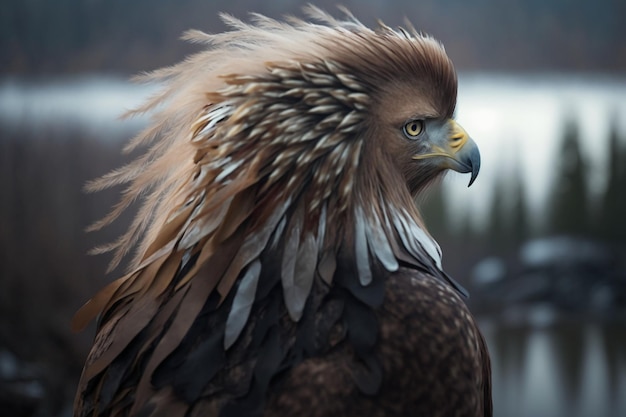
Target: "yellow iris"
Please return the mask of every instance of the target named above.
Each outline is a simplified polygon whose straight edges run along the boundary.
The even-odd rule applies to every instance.
[[[410,121],[404,125],[404,131],[407,136],[411,138],[417,137],[423,130],[423,121],[421,120],[414,120]]]

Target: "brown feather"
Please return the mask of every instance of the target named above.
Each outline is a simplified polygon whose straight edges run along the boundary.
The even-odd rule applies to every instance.
[[[453,65],[438,42],[413,30],[393,29],[381,24],[375,31],[364,26],[348,12],[341,21],[312,6],[307,9],[316,24],[290,17],[285,24],[256,14],[251,24],[223,15],[232,31],[213,35],[189,31],[185,38],[209,47],[179,64],[153,73],[143,79],[163,83],[163,90],[130,114],[152,113],[152,124],[130,142],[126,150],[151,146],[135,161],[87,185],[91,191],[124,184],[121,203],[91,228],[98,229],[112,222],[135,201],[142,202],[137,216],[123,237],[97,251],[114,251],[113,267],[133,249],[136,254],[126,276],[104,288],[78,312],[72,326],[81,328],[99,313],[98,333],[80,381],[75,407],[77,416],[119,415],[200,415],[202,409],[222,415],[301,415],[305,396],[326,401],[312,415],[357,415],[357,409],[376,415],[405,415],[415,405],[396,396],[432,388],[438,402],[446,391],[464,389],[468,404],[453,401],[436,405],[466,410],[468,416],[490,415],[489,362],[479,331],[442,270],[440,248],[426,230],[413,199],[440,175],[412,159],[406,139],[398,134],[407,118],[451,118],[455,109],[457,81]],[[461,356],[446,358],[472,376],[456,382],[428,367],[427,356],[434,353],[422,345],[438,332]],[[448,319],[460,320],[463,328],[451,330]]]

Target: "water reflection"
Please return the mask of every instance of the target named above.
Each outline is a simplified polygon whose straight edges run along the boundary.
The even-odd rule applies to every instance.
[[[616,417],[626,415],[626,323],[609,323],[577,322],[571,321],[540,328],[492,326],[485,321],[482,326],[489,345],[493,363],[493,385],[494,415],[508,417]]]

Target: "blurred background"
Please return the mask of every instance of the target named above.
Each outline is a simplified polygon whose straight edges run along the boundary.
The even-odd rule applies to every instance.
[[[470,305],[488,339],[493,365],[495,415],[506,417],[549,417],[554,416],[609,417],[626,416],[626,24],[626,2],[607,0],[450,0],[394,1],[342,1],[366,24],[373,25],[378,17],[393,26],[402,24],[405,16],[419,29],[443,41],[460,74],[457,118],[482,148],[483,168],[476,184],[467,189],[468,177],[452,174],[422,204],[427,223],[443,248],[445,268],[471,291]],[[190,27],[214,33],[226,29],[217,17],[220,10],[245,18],[250,10],[276,17],[301,13],[303,2],[288,0],[259,3],[248,0],[233,0],[223,4],[206,0],[55,0],[3,0],[0,10],[0,336],[0,414],[10,416],[69,416],[75,388],[94,330],[72,335],[68,325],[73,314],[96,290],[117,276],[104,274],[108,258],[88,256],[87,251],[96,244],[110,241],[127,226],[128,216],[102,232],[86,234],[83,228],[103,215],[116,200],[119,190],[85,195],[82,184],[129,160],[120,153],[123,143],[145,124],[145,120],[118,121],[117,116],[153,92],[155,87],[128,83],[131,74],[173,64],[198,49],[179,40],[181,33]],[[334,13],[336,2],[323,0],[314,3]]]

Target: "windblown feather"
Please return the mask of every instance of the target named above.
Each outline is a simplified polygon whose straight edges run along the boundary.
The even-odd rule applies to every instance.
[[[78,312],[73,326],[80,328],[100,313],[96,341],[86,365],[77,396],[77,415],[201,415],[261,414],[269,388],[283,371],[347,343],[354,352],[354,362],[346,365],[361,392],[372,395],[379,391],[383,378],[383,363],[376,352],[379,335],[376,316],[385,296],[385,281],[409,267],[448,283],[443,272],[439,247],[426,231],[412,200],[435,176],[424,176],[419,185],[409,185],[376,131],[375,114],[389,87],[408,82],[429,98],[422,104],[429,116],[452,117],[456,94],[456,75],[440,44],[418,33],[381,26],[376,30],[368,29],[351,15],[342,22],[310,6],[307,12],[321,23],[309,23],[293,18],[284,24],[256,14],[251,25],[224,15],[233,31],[212,35],[189,31],[186,38],[209,48],[182,63],[150,74],[145,80],[162,83],[164,88],[134,113],[153,112],[151,125],[131,142],[127,149],[150,145],[149,150],[136,161],[89,184],[94,191],[126,183],[122,201],[94,229],[110,223],[136,199],[144,203],[126,235],[99,251],[115,251],[113,267],[137,245],[128,275],[105,288]]]

